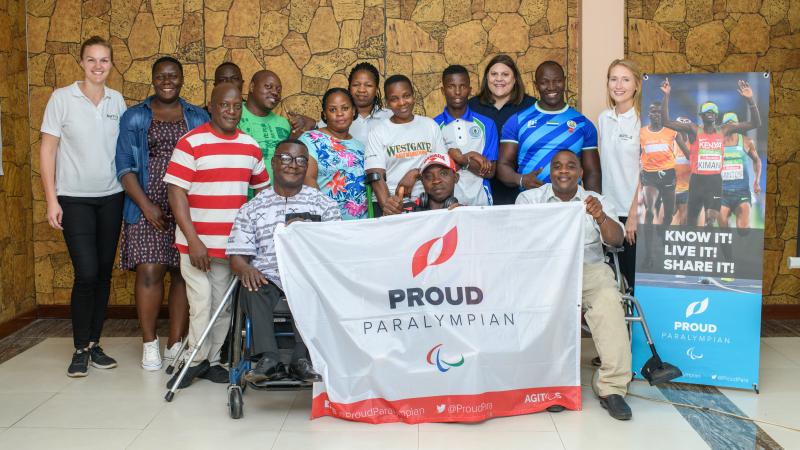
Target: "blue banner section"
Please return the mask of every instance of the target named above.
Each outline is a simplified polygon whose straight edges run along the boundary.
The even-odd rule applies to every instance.
[[[760,285],[760,280],[732,280],[724,282],[706,278],[659,275],[660,280],[652,279],[644,286],[637,281],[636,295],[643,309],[656,347],[662,359],[679,367],[685,375],[673,381],[748,389],[756,388],[759,382],[758,378],[760,339],[761,293],[748,291],[749,286]],[[633,367],[640,379],[639,370],[651,355],[641,327],[633,326]],[[698,287],[666,287],[671,284],[678,286],[693,282]]]

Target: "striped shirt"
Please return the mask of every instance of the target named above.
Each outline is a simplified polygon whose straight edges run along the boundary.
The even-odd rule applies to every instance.
[[[503,128],[501,142],[512,142],[518,144],[518,154],[517,161],[519,173],[525,174],[542,169],[537,178],[544,183],[550,182],[550,161],[557,151],[564,149],[568,149],[580,156],[583,150],[597,148],[597,131],[592,122],[572,107],[566,106],[560,111],[548,111],[540,109],[537,103],[531,107],[514,114],[506,123]]]
[[[238,130],[231,136],[220,135],[213,130],[209,122],[183,136],[177,143],[163,181],[187,190],[191,221],[200,239],[207,248],[209,257],[225,258],[227,239],[239,208],[247,201],[247,188],[260,189],[267,186],[269,180],[263,161],[261,150],[254,139]],[[180,227],[176,227],[175,245],[181,253],[188,254],[188,242]]]
[[[307,213],[320,216],[321,221],[341,220],[338,203],[316,189],[304,185],[298,193],[291,197],[282,197],[269,188],[262,191],[239,210],[229,237],[226,251],[227,255],[239,255],[252,257],[250,264],[257,269],[271,282],[283,289],[279,273],[274,242],[274,233],[278,224],[285,223],[286,214],[295,213]]]

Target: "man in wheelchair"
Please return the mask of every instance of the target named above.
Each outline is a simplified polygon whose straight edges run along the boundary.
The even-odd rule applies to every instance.
[[[581,160],[570,150],[559,150],[551,161],[550,174],[551,182],[522,193],[517,198],[516,204],[530,204],[580,201],[586,205],[582,299],[586,319],[601,360],[599,375],[593,382],[594,391],[599,395],[601,405],[617,420],[630,420],[632,413],[624,399],[628,384],[632,377],[630,344],[622,301],[613,272],[605,262],[603,245],[622,246],[624,232],[611,205],[600,194],[585,190],[578,183],[582,176]]]
[[[252,356],[259,358],[254,368],[244,376],[246,380],[255,383],[280,379],[289,376],[302,381],[321,381],[320,375],[315,372],[309,360],[307,349],[293,324],[295,344],[288,371],[280,360],[278,346],[274,330],[273,311],[283,296],[273,237],[277,225],[281,223],[288,225],[296,220],[311,221],[341,220],[337,203],[314,188],[303,185],[309,158],[308,150],[302,142],[289,138],[278,144],[271,162],[274,178],[272,187],[265,189],[242,207],[237,214],[229,239],[226,253],[229,257],[232,270],[240,279],[239,302],[243,311],[250,318],[252,333]]]

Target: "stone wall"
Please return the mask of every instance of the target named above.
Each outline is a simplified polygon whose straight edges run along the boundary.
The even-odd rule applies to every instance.
[[[578,0],[143,0],[42,0],[28,2],[28,63],[30,79],[30,145],[34,174],[32,178],[36,293],[38,304],[69,304],[72,270],[61,235],[48,227],[45,218],[45,204],[38,173],[38,131],[47,100],[54,88],[64,86],[83,76],[77,63],[80,41],[94,34],[109,38],[114,48],[115,67],[108,84],[122,93],[130,104],[143,100],[150,92],[150,65],[159,55],[175,55],[184,63],[185,81],[183,96],[193,103],[202,103],[209,96],[214,67],[224,61],[235,61],[247,77],[260,68],[270,68],[282,77],[284,98],[277,112],[293,111],[315,117],[319,116],[321,95],[331,86],[346,86],[349,69],[359,61],[371,61],[383,74],[402,73],[410,75],[417,90],[417,113],[437,115],[445,103],[439,90],[441,70],[453,62],[467,66],[477,91],[478,77],[491,57],[502,51],[518,59],[528,91],[533,91],[532,77],[537,64],[549,58],[567,65],[569,102],[576,104],[579,82],[577,74]],[[113,282],[112,304],[132,304],[133,275],[116,272]]]
[[[4,30],[0,35],[0,111],[2,115],[3,167],[5,175],[0,176],[0,324],[36,307],[34,280],[34,253],[32,241],[32,198],[30,172],[27,83],[25,44],[25,0],[9,0],[0,3],[0,29]]]
[[[787,257],[795,255],[797,243],[798,195],[800,191],[800,45],[800,0],[627,0],[627,55],[641,64],[644,71],[656,73],[685,72],[725,72],[772,71],[769,126],[767,189],[763,291],[765,304],[800,304],[800,278],[787,268]]]

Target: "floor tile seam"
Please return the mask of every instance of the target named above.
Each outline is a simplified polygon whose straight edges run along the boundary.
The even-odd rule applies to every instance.
[[[144,429],[140,430],[138,434],[127,444],[125,448],[126,450],[131,448],[136,442],[139,438],[144,432],[146,428],[146,426]]]
[[[555,431],[557,434],[562,446],[562,449],[566,449],[567,447],[563,437],[562,434],[561,430],[559,430],[558,424],[557,424],[553,413],[551,413],[547,412],[549,418],[553,426]]]
[[[19,423],[27,417],[43,406],[46,403],[56,396],[59,392],[50,392],[50,395],[25,414],[12,424],[9,428],[15,427]],[[24,427],[18,427],[21,428],[26,428]]]
[[[770,347],[770,349],[791,362],[800,366],[800,360],[796,360],[794,357],[790,356],[785,353],[779,348],[773,345],[768,342],[763,342],[763,345]],[[800,344],[800,339],[798,339],[798,343]]]

